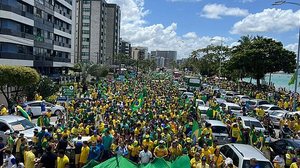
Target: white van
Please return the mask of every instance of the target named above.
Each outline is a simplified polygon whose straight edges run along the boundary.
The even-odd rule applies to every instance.
[[[218,120],[206,120],[206,124],[207,123],[211,124],[211,126],[213,134],[213,139],[216,139],[220,145],[229,143],[229,137],[228,139],[229,135],[228,132],[227,127],[224,123]]]

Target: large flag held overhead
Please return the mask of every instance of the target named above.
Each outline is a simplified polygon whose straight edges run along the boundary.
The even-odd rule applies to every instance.
[[[131,110],[134,112],[141,108],[143,104],[144,100],[144,95],[143,94],[139,94],[138,100],[133,102],[133,104],[131,106]]]
[[[31,119],[27,112],[20,106],[17,106],[18,111],[20,111],[23,117],[29,120],[30,122],[31,120]]]
[[[201,134],[201,130],[197,121],[195,119],[193,122],[192,131],[191,138],[192,138],[194,143],[196,143],[196,142]]]

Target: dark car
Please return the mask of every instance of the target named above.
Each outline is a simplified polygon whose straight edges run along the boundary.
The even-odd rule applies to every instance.
[[[273,159],[276,155],[280,154],[284,154],[283,155],[287,152],[288,147],[293,147],[294,149],[299,148],[300,148],[300,140],[290,139],[281,139],[270,143],[270,147],[274,150],[274,152],[272,156],[273,156]]]

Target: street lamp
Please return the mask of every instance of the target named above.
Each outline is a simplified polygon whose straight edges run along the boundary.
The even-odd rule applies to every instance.
[[[221,63],[222,59],[221,59],[223,55],[223,51],[221,55],[220,53],[219,69],[219,80],[221,77]],[[224,43],[223,39],[219,39],[211,38],[210,42],[211,41],[217,41],[221,42],[221,49],[223,50],[223,41]]]
[[[296,111],[297,104],[296,106],[297,101],[296,92],[297,94],[298,81],[298,77],[299,65],[300,49],[300,27],[299,25],[299,29],[298,46],[298,51],[297,56],[296,67],[295,78],[296,76],[295,81],[294,96],[293,107],[293,111]],[[277,5],[290,4],[300,6],[300,3],[291,2],[283,0],[279,0],[281,1],[277,1],[271,5]],[[300,23],[300,20],[299,21]]]

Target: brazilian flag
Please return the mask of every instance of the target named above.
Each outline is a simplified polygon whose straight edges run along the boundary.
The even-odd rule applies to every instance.
[[[134,112],[141,108],[144,102],[144,95],[142,94],[140,94],[137,101],[133,101],[135,102],[131,105],[131,110]]]
[[[30,121],[31,121],[31,119],[27,112],[20,106],[17,106],[17,109],[21,112],[22,116]]]
[[[198,122],[195,120],[193,122],[192,131],[191,138],[193,139],[194,145],[196,143],[198,139],[202,132],[202,131],[199,126]]]

